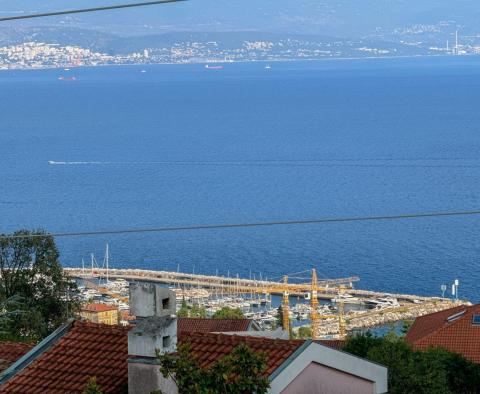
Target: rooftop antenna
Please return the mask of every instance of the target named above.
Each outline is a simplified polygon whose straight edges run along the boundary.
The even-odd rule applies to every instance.
[[[442,297],[443,298],[445,298],[445,292],[447,289],[447,285],[443,284],[441,285]]]

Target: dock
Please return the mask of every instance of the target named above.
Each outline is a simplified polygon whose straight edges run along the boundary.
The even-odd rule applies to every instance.
[[[79,268],[64,268],[65,272],[71,277],[83,279],[102,278],[121,279],[136,282],[152,282],[181,287],[201,288],[214,290],[218,293],[234,293],[238,294],[265,293],[282,296],[284,292],[283,283],[263,280],[246,279],[238,277],[230,277],[177,272],[135,269],[109,269],[99,268],[94,270]],[[338,287],[342,284],[346,284],[344,292],[362,298],[393,297],[405,301],[430,301],[439,297],[427,297],[414,295],[372,291],[353,288],[353,283],[359,281],[359,277],[353,276],[348,278],[317,280],[319,288],[317,295],[319,299],[329,300],[338,296]],[[290,296],[304,296],[310,292],[310,284],[300,283],[302,284],[288,283]]]
[[[188,298],[188,294],[200,293],[193,296],[199,302],[207,305],[211,298],[223,297],[227,299],[234,295],[247,297],[245,301],[255,299],[267,299],[272,295],[282,296],[282,308],[288,307],[290,297],[297,297],[311,301],[306,303],[306,314],[312,316],[312,301],[313,297],[331,302],[333,299],[337,299],[338,313],[329,312],[320,314],[313,320],[315,327],[315,337],[343,338],[347,331],[376,327],[403,320],[412,320],[420,316],[454,307],[463,304],[470,304],[466,302],[438,297],[431,297],[356,289],[352,285],[360,279],[354,276],[345,278],[316,280],[304,283],[287,283],[288,276],[284,276],[283,281],[279,282],[213,275],[136,269],[74,268],[63,268],[71,278],[83,279],[86,284],[103,294],[108,294],[128,304],[128,295],[121,297],[111,293],[105,288],[97,284],[102,279],[124,280],[128,282],[148,282],[164,284],[174,289],[177,294],[177,299]],[[364,310],[345,310],[345,304],[349,302],[348,297],[354,297],[359,304],[366,305]],[[391,305],[387,304],[375,309],[365,309],[368,304],[382,299],[395,300]]]

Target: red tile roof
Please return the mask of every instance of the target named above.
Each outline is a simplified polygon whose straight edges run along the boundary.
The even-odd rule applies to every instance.
[[[122,327],[76,321],[67,333],[62,337],[50,348],[36,358],[32,363],[9,379],[0,389],[0,393],[57,394],[80,394],[84,389],[89,378],[95,376],[104,394],[113,394],[128,393],[128,369],[127,365],[128,351],[127,328]]]
[[[331,348],[337,350],[342,350],[346,343],[346,341],[341,339],[336,339],[338,340],[316,340],[315,342],[319,343],[320,344]]]
[[[295,352],[305,342],[302,340],[292,340],[270,339],[255,337],[242,336],[218,334],[193,333],[189,336],[181,339],[182,343],[190,343],[192,353],[202,368],[209,368],[221,357],[230,354],[234,348],[243,343],[250,347],[253,351],[265,353],[267,358],[267,369],[265,375],[269,376]]]
[[[198,332],[206,333],[213,332],[225,332],[248,331],[248,330],[253,320],[247,319],[214,319],[192,318],[179,318],[177,324],[177,331],[180,336],[187,333]]]
[[[128,328],[76,321],[67,333],[50,347],[34,359],[32,363],[13,375],[0,389],[0,393],[57,394],[79,394],[83,392],[89,377],[95,376],[102,389],[104,394],[119,394],[128,392]],[[200,366],[207,368],[213,365],[220,357],[230,354],[234,348],[243,343],[250,347],[253,351],[265,353],[267,358],[267,369],[264,375],[269,376],[279,367],[305,342],[301,340],[287,340],[196,332],[189,333],[185,332],[179,341],[190,343],[193,356],[199,361]]]
[[[2,341],[0,344],[0,373],[7,368],[30,350],[34,345],[30,344],[21,343],[6,341]]]
[[[473,362],[480,363],[480,325],[472,324],[473,315],[480,315],[480,305],[472,306],[461,306],[417,318],[405,338],[408,343],[420,350],[424,350],[430,347],[441,347],[460,354]]]
[[[90,304],[84,305],[81,309],[82,311],[93,312],[102,312],[118,310],[116,306],[99,303],[92,303]]]

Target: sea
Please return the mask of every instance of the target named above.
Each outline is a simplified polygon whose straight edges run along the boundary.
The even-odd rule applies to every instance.
[[[202,64],[103,67],[0,72],[0,232],[8,233],[21,229],[41,229],[55,233],[350,217],[473,210],[480,209],[480,56],[279,62],[225,63],[222,69],[206,69]],[[441,285],[459,280],[459,297],[479,301],[480,257],[480,216],[447,217],[243,228],[56,238],[63,266],[89,266],[92,252],[101,266],[106,243],[111,251],[110,267],[156,269],[279,280],[286,273],[294,280],[309,280],[309,270],[316,267],[320,278],[361,277],[356,287],[375,290],[441,296]]]

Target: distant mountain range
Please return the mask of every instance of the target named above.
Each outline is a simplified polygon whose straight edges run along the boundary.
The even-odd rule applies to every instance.
[[[268,35],[313,37],[317,40],[326,37],[345,40],[368,40],[372,42],[422,41],[434,45],[444,44],[447,39],[452,39],[454,31],[458,29],[462,39],[480,42],[480,8],[477,0],[313,0],[299,0],[293,2],[289,0],[191,0],[180,3],[61,17],[53,17],[35,20],[11,22],[0,24],[0,44],[31,40],[81,45],[104,51],[122,51],[182,40],[189,35],[201,36],[207,40],[227,31],[230,36],[258,38]],[[128,0],[70,0],[67,8],[64,0],[45,0],[39,4],[38,0],[0,0],[0,15],[14,15],[24,12],[37,12],[122,3]]]

